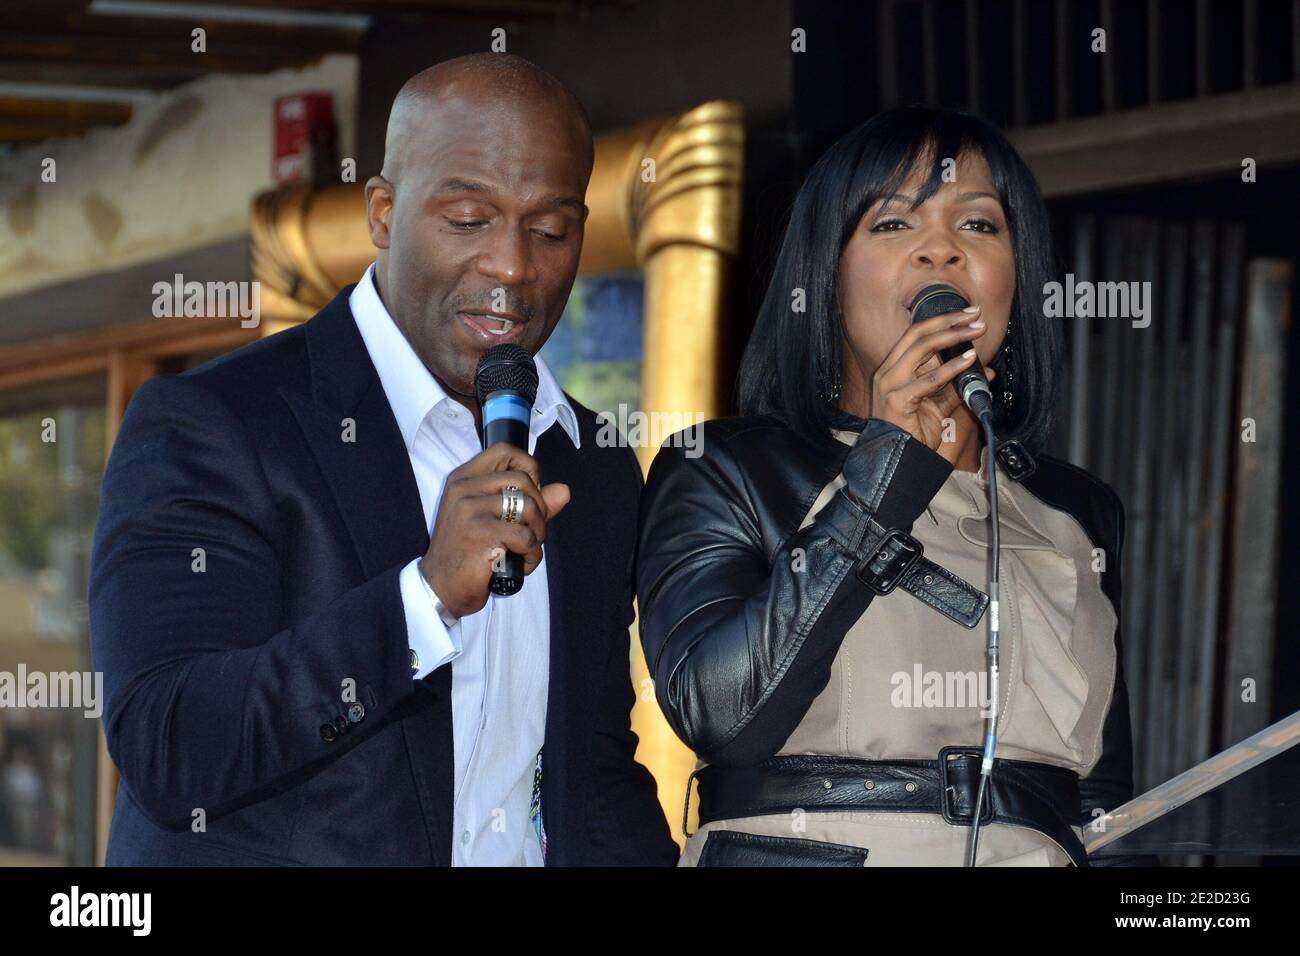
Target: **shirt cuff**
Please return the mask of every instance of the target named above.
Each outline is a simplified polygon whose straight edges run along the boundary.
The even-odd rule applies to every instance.
[[[419,570],[418,558],[403,568],[399,575],[399,582],[406,622],[413,680],[422,679],[434,670],[454,660],[462,653],[461,630],[459,621],[450,628],[442,621],[435,608],[436,595]]]

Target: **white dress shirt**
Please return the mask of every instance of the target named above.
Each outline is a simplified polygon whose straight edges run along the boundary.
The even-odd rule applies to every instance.
[[[399,578],[412,656],[413,679],[421,679],[438,667],[451,666],[455,778],[452,865],[543,865],[542,851],[529,815],[536,756],[544,740],[549,671],[549,603],[545,557],[514,596],[489,595],[485,607],[447,627],[435,611],[432,594],[418,568],[419,557],[402,569]],[[397,327],[378,294],[371,265],[351,294],[349,305],[407,447],[430,535],[447,474],[482,451],[472,414],[443,390]],[[558,421],[577,448],[580,442],[576,416],[542,358],[535,357],[539,381],[529,437],[529,454],[534,452],[538,437]]]

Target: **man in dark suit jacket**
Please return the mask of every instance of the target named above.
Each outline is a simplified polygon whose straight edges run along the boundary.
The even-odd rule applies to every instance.
[[[503,55],[478,55],[440,64],[409,81],[393,104],[383,173],[367,182],[368,219],[378,258],[370,271],[308,322],[188,373],[145,383],[128,408],[106,472],[92,560],[90,603],[94,665],[106,675],[106,740],[122,776],[109,844],[109,864],[422,864],[671,865],[677,857],[649,773],[634,760],[628,649],[640,470],[628,448],[598,447],[596,416],[561,392],[543,365],[529,454],[500,445],[481,451],[473,373],[483,351],[504,340],[536,353],[557,323],[576,275],[593,153],[586,117],[569,92],[530,63]],[[524,555],[525,587],[508,598],[488,594],[492,562],[506,550]],[[511,524],[502,505],[507,484],[524,493],[523,514]]]

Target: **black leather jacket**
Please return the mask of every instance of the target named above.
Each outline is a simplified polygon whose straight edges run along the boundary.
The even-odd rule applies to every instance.
[[[660,705],[678,736],[709,764],[739,767],[776,755],[826,684],[842,639],[877,594],[854,574],[886,528],[907,531],[947,479],[953,466],[901,428],[879,419],[844,418],[844,427],[863,432],[852,448],[828,434],[820,439],[797,432],[772,415],[713,420],[703,425],[702,454],[691,459],[669,439],[652,464],[642,499],[637,578],[641,639]],[[1107,557],[1101,586],[1119,615],[1123,506],[1111,487],[1069,463],[1041,454],[1023,486],[1044,502],[1073,516]],[[1082,825],[1092,821],[1094,808],[1112,809],[1132,798],[1132,744],[1127,690],[1118,661],[1114,694],[1103,728],[1102,756],[1081,784]],[[912,575],[902,584],[923,600],[946,601],[953,586],[938,575]],[[805,529],[798,527],[825,485],[842,470],[846,484]],[[803,548],[804,566],[795,572],[790,553]]]

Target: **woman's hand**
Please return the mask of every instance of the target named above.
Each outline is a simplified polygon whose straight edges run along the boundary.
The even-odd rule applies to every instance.
[[[944,422],[962,403],[950,382],[971,364],[976,354],[973,346],[962,355],[943,364],[937,356],[942,349],[964,342],[972,342],[987,331],[976,305],[973,310],[942,314],[909,326],[874,373],[872,381],[871,417],[885,420],[906,430],[932,450],[937,451],[942,440]],[[985,367],[985,376],[991,381],[995,373]]]

